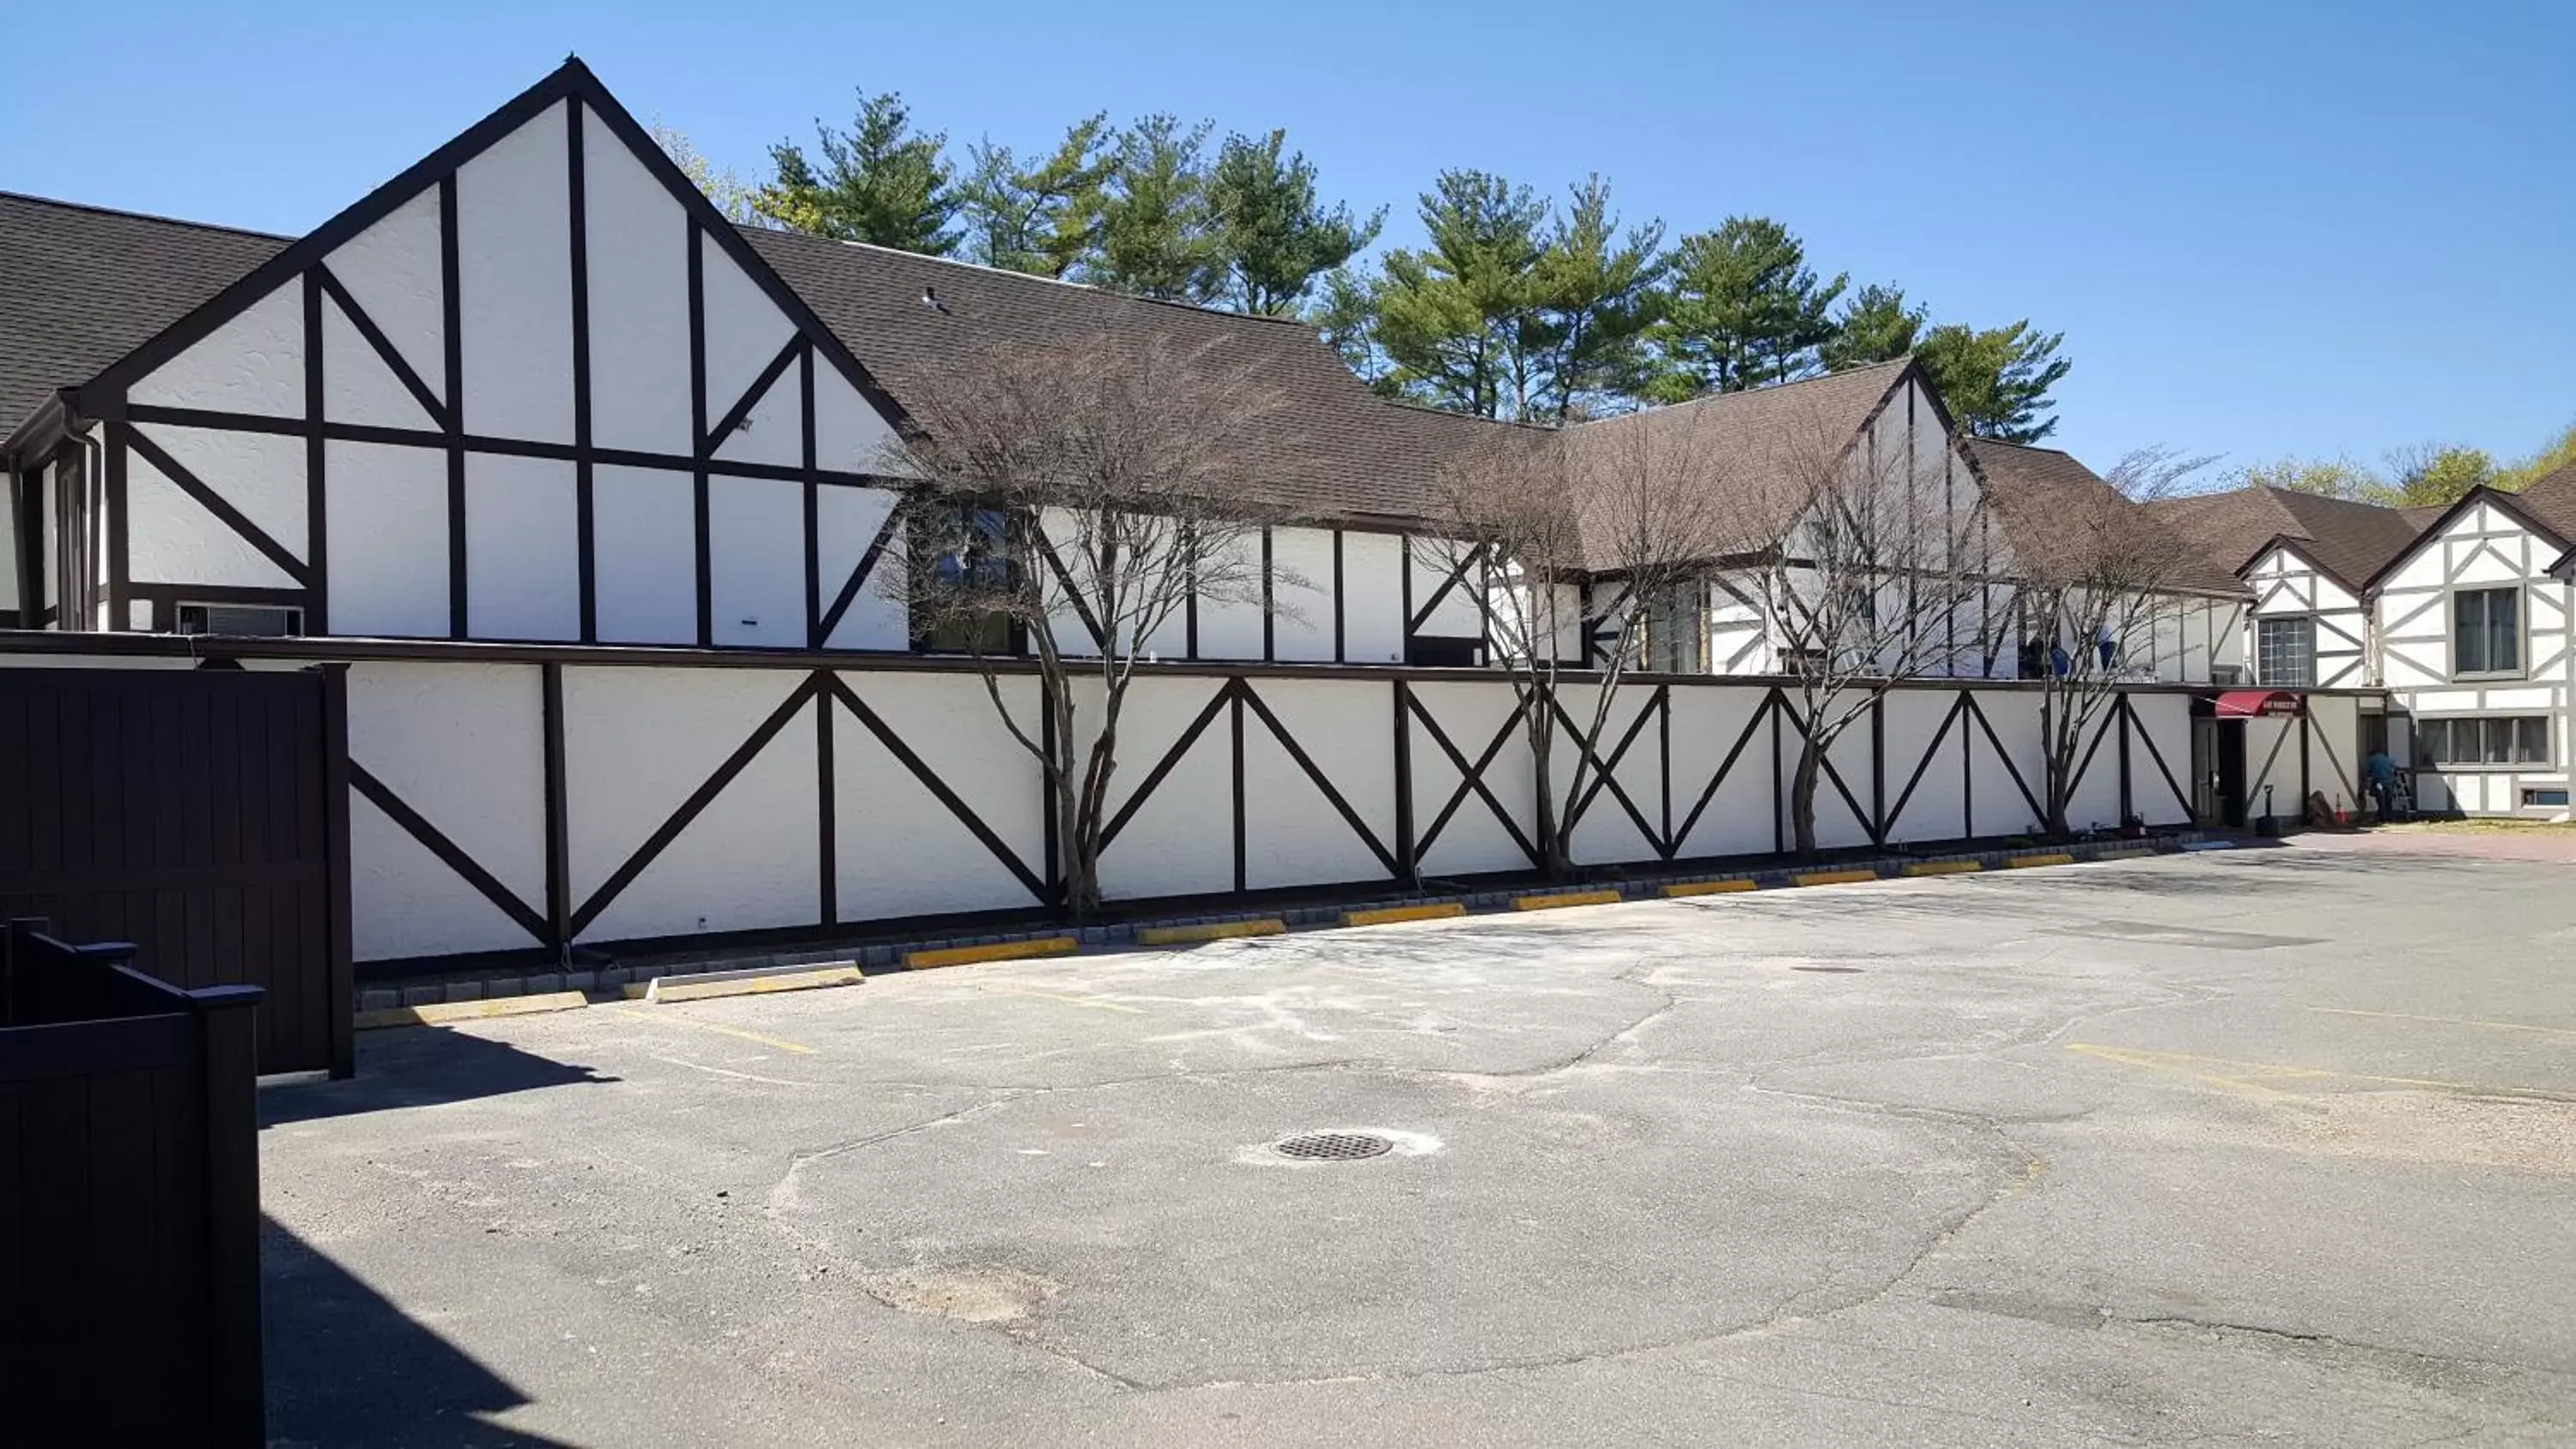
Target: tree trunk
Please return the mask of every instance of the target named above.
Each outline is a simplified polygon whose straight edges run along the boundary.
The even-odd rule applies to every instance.
[[[1813,860],[1818,853],[1815,824],[1817,787],[1820,779],[1821,748],[1811,740],[1803,745],[1793,777],[1791,796],[1792,821],[1797,853],[1801,859]]]
[[[1535,802],[1536,813],[1534,839],[1541,851],[1540,867],[1548,880],[1561,880],[1569,874],[1571,866],[1563,837],[1571,831],[1561,826],[1557,797],[1551,779],[1552,732],[1542,727],[1533,731],[1532,744],[1536,779]]]
[[[1097,914],[1101,906],[1098,866],[1098,848],[1092,831],[1080,816],[1070,769],[1057,770],[1055,788],[1061,845],[1059,850],[1066,915],[1075,923],[1085,923]]]

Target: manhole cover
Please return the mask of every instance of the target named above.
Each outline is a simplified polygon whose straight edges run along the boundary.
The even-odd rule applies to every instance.
[[[1830,974],[1863,974],[1864,968],[1844,966],[1820,965],[1790,966],[1793,971]]]
[[[1394,1144],[1388,1138],[1366,1133],[1338,1132],[1315,1132],[1291,1136],[1273,1144],[1272,1150],[1279,1156],[1304,1161],[1348,1161],[1375,1157],[1389,1152]]]

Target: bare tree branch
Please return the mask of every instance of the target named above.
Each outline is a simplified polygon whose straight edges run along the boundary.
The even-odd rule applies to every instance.
[[[1039,762],[1056,801],[1065,905],[1078,920],[1096,912],[1123,705],[1140,666],[1154,661],[1190,604],[1271,606],[1280,575],[1264,576],[1261,529],[1295,515],[1282,501],[1300,491],[1274,460],[1302,455],[1281,424],[1281,391],[1259,366],[1230,355],[1220,342],[1189,349],[1101,335],[1048,344],[977,349],[940,368],[910,399],[914,429],[885,462],[886,471],[911,478],[902,549],[890,549],[878,572],[878,591],[905,604],[918,639],[974,658],[1010,734]],[[1033,733],[1004,703],[998,660],[1033,656],[1047,728]]]

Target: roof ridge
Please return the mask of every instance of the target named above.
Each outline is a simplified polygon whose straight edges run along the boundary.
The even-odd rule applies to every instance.
[[[230,225],[192,220],[161,214],[75,201],[29,193],[0,189],[0,199],[26,202],[66,210],[146,221],[198,230],[220,232],[286,243],[296,240],[292,236]]]
[[[1558,433],[1572,430],[1568,425],[1513,419],[1493,418],[1403,398],[1388,397],[1369,391],[1366,396],[1380,405],[1405,411],[1461,420],[1466,422],[1543,433]],[[1605,418],[1583,420],[1588,422],[1609,420]]]
[[[1901,367],[1914,361],[1910,352],[1900,357],[1734,391],[1716,391],[1670,403],[1659,404],[1583,420],[1570,426],[1569,430],[1630,418],[1646,416],[1725,401],[1767,395],[1811,384],[1847,379],[1878,370]]]
[[[736,222],[736,230],[752,236],[777,236],[802,244],[847,247],[1028,282],[1059,287],[1112,299],[1206,314],[1226,319],[1305,326],[1303,319],[1292,315],[1256,313],[1122,292],[1109,288],[949,257],[912,251],[862,241],[823,237],[786,228]]]

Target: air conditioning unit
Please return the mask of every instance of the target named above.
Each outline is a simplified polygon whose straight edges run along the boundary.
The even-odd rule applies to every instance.
[[[2213,665],[2211,671],[2211,681],[2214,685],[2232,687],[2248,685],[2252,683],[2248,670],[2242,665]]]
[[[178,633],[254,637],[288,637],[301,635],[302,610],[291,606],[202,604],[183,604],[177,607],[177,629]]]

